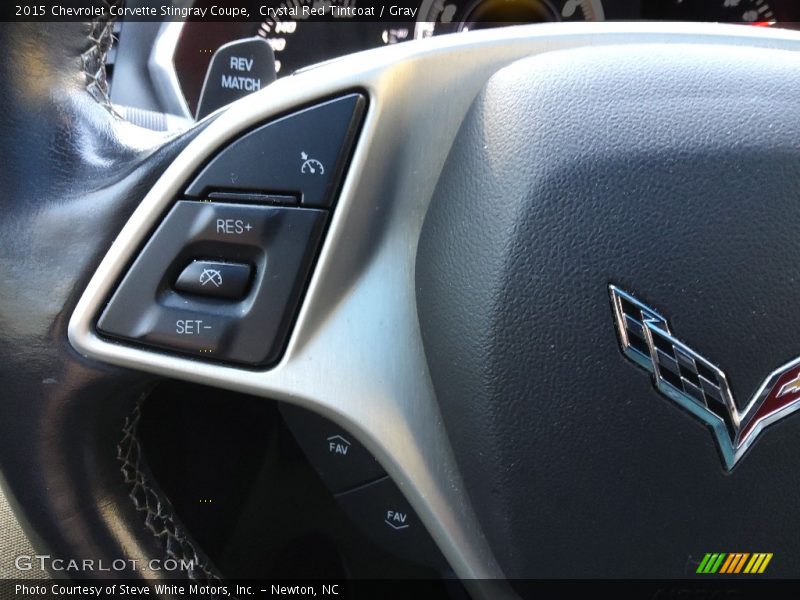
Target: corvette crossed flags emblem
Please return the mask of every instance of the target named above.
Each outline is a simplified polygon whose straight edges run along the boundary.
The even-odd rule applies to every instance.
[[[743,410],[738,410],[725,374],[717,367],[694,351],[672,334],[666,319],[658,313],[618,287],[611,285],[609,289],[620,342],[623,352],[630,360],[651,373],[656,389],[709,426],[718,444],[726,470],[732,470],[758,436],[767,426],[800,409],[800,358],[791,361],[770,374],[758,389]]]

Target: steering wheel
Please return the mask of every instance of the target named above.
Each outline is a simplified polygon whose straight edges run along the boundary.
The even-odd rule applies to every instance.
[[[286,77],[214,114],[178,136],[156,134],[122,121],[106,98],[102,65],[110,34],[108,23],[3,24],[0,133],[3,144],[4,217],[0,222],[0,379],[3,383],[0,458],[4,487],[37,549],[54,556],[103,558],[193,557],[198,580],[218,577],[149,477],[136,440],[136,407],[157,380],[170,377],[301,406],[338,423],[369,450],[401,490],[455,573],[464,580],[545,577],[684,577],[694,573],[706,552],[770,552],[770,575],[792,576],[800,523],[792,502],[800,483],[800,417],[792,417],[798,392],[768,374],[796,376],[799,276],[794,248],[800,209],[800,38],[796,33],[723,25],[631,23],[520,26],[397,45],[344,58]],[[172,256],[190,256],[171,222],[186,205],[223,236],[231,207],[320,215],[293,243],[252,255],[254,295],[274,277],[288,277],[287,291],[247,304],[248,332],[237,329],[237,312],[220,313],[221,332],[206,356],[193,340],[158,331],[162,311],[176,311]],[[261,131],[345,101],[349,110],[300,127],[305,141],[338,141],[331,149],[295,148],[295,131],[270,137],[264,151],[285,153],[297,165],[272,173],[269,159],[252,153]],[[190,228],[198,255],[229,260],[221,241]],[[327,167],[333,178],[298,195],[282,178],[317,177]],[[510,588],[474,585],[474,595],[514,594]],[[110,576],[161,577],[126,567]],[[297,233],[306,222],[280,221]],[[202,277],[216,287],[222,273]],[[205,308],[225,302],[197,300]]]

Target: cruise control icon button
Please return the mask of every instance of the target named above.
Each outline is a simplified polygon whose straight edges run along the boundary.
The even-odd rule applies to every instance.
[[[361,94],[349,94],[285,116],[261,126],[238,138],[212,158],[185,191],[188,196],[203,199],[217,193],[274,194],[299,198],[302,207],[331,208],[366,105],[366,100]]]
[[[200,276],[200,285],[204,287],[205,286],[210,283],[218,288],[222,286],[223,282],[222,276],[220,271],[216,269],[204,269]]]
[[[305,152],[301,152],[301,158],[303,162],[301,164],[301,173],[314,175],[317,174],[321,176],[325,174],[325,169],[323,163],[316,159],[312,158]]]
[[[185,268],[174,285],[176,291],[210,297],[236,300],[244,297],[251,279],[251,266],[246,264],[230,263],[202,260],[195,260]]]

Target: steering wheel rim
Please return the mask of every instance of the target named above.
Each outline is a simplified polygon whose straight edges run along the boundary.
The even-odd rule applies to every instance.
[[[148,528],[131,499],[131,487],[124,479],[118,454],[126,420],[153,381],[150,376],[83,359],[66,341],[68,319],[82,287],[141,195],[159,176],[161,165],[176,155],[203,126],[179,136],[169,137],[132,126],[117,117],[109,101],[103,63],[111,41],[111,23],[101,20],[88,23],[2,23],[4,85],[0,91],[6,106],[0,124],[5,142],[2,182],[9,192],[2,235],[4,274],[2,319],[9,324],[3,339],[6,346],[1,377],[6,387],[2,472],[4,490],[38,553],[52,557],[86,557],[95,565],[124,557],[114,570],[92,569],[92,577],[143,578],[142,570],[131,567],[134,562],[166,557],[164,547]],[[35,66],[40,85],[24,85],[26,69]],[[146,576],[157,579],[175,575],[152,571]]]

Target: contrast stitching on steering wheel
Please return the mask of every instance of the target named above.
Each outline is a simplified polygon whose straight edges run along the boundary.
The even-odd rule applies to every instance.
[[[190,563],[187,573],[189,579],[206,583],[221,583],[221,579],[208,558],[191,538],[174,513],[174,509],[155,483],[145,460],[137,434],[137,428],[141,415],[140,406],[145,394],[140,400],[133,412],[126,419],[123,429],[123,437],[117,448],[117,458],[122,464],[121,468],[125,483],[132,487],[129,495],[137,511],[145,513],[145,525],[164,545],[167,556],[181,564]]]
[[[121,118],[119,114],[115,111],[110,101],[106,67],[106,61],[107,55],[113,43],[113,27],[115,18],[107,16],[102,16],[92,20],[88,36],[90,47],[81,54],[82,69],[87,78],[86,89],[92,97],[115,117]],[[121,0],[114,0],[110,2],[103,0],[106,9],[121,4]],[[105,10],[104,15],[110,14],[110,10]]]

